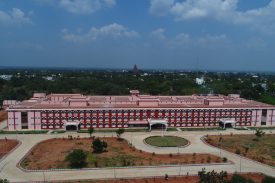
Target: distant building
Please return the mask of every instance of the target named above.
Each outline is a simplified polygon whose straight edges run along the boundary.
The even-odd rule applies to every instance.
[[[196,127],[213,127],[221,125],[244,126],[275,126],[275,106],[241,98],[239,94],[231,94],[227,96],[217,94],[213,95],[170,96],[163,96],[141,95],[138,90],[131,90],[130,95],[120,96],[87,96],[80,94],[55,94],[35,93],[31,99],[20,102],[12,101],[6,101],[8,116],[8,130],[17,130],[26,129],[30,130],[53,129],[64,129],[68,130],[73,128],[78,129],[86,129],[91,127],[98,128],[119,128],[142,127],[147,127],[151,129],[160,127],[164,129],[168,127],[177,127],[181,128]]]
[[[44,78],[44,79],[49,81],[53,81],[55,79],[51,76],[46,76],[42,78]]]
[[[267,91],[268,87],[266,83],[261,83],[261,87],[266,91]]]
[[[11,80],[12,76],[13,75],[0,75],[0,78],[8,81],[9,80]]]
[[[201,85],[202,85],[206,82],[205,81],[203,77],[201,78],[196,78],[196,84]]]
[[[138,75],[140,72],[136,64],[135,64],[133,69],[132,72],[134,75]]]

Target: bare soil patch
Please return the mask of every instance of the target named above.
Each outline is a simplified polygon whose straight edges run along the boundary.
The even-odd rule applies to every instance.
[[[168,183],[166,182],[173,183],[198,183],[199,181],[199,177],[197,176],[187,176],[173,177],[169,177],[166,181],[164,175],[163,177],[149,178],[130,179],[126,179],[108,180],[101,180],[81,181],[77,181],[61,182],[64,183],[88,183]],[[240,175],[246,178],[249,179],[250,179],[257,183],[261,183],[265,176],[261,174],[255,173],[246,173],[248,174],[244,174]],[[232,174],[229,174],[228,176],[228,180],[230,180],[232,176]]]
[[[254,135],[235,135],[229,136],[231,135],[221,136],[208,136],[206,141],[210,144],[217,147],[221,147],[223,149],[249,158],[269,165],[274,166],[275,166],[275,134],[270,134],[272,135],[265,135],[257,140],[256,136]]]
[[[138,150],[128,144],[127,140],[119,140],[116,138],[102,138],[100,139],[106,141],[108,145],[107,152],[105,152],[98,154],[92,152],[91,143],[92,145],[92,139],[88,138],[83,138],[79,139],[52,139],[44,141],[36,145],[33,149],[23,161],[21,164],[24,168],[29,169],[40,169],[63,168],[69,168],[69,163],[65,159],[68,153],[75,149],[82,149],[88,153],[87,162],[87,167],[91,168],[98,167],[132,166],[144,166],[174,164],[188,164],[213,163],[218,163],[222,162],[222,158],[209,154],[171,154],[161,155],[153,153],[149,153]]]
[[[4,139],[0,139],[0,159],[7,154],[18,145],[19,142],[15,140],[11,140],[7,139],[7,140]]]
[[[0,113],[0,122],[1,122],[7,119],[7,112],[3,110],[1,110]]]

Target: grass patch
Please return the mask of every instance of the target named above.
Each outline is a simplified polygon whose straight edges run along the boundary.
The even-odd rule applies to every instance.
[[[275,127],[247,127],[248,129],[253,130],[259,129],[264,130],[271,130],[275,129]]]
[[[167,128],[167,131],[178,131],[177,128]]]
[[[36,130],[22,131],[6,131],[0,130],[0,134],[45,134],[49,131],[47,130]]]
[[[109,133],[115,133],[118,128],[116,129],[95,129],[94,132]],[[150,131],[146,128],[145,130],[144,128],[140,129],[135,129],[127,128],[129,129],[124,129],[126,133],[127,132],[147,132]],[[79,130],[78,133],[89,133],[88,130]]]
[[[145,140],[146,143],[153,146],[162,147],[177,147],[184,146],[188,144],[188,140],[185,139],[180,137],[174,136],[150,136],[152,137],[147,137]]]
[[[237,127],[233,129],[237,130],[248,130],[248,128],[242,127]]]
[[[192,128],[186,127],[188,128],[181,128],[182,131],[209,131],[213,130],[217,131],[222,130],[226,130],[224,129],[219,127],[217,128]]]
[[[63,130],[55,130],[50,133],[52,134],[58,134],[65,133],[67,131]]]

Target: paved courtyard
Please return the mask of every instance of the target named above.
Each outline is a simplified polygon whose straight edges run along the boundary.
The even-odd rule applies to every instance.
[[[228,172],[259,172],[271,176],[275,176],[275,169],[271,167],[219,149],[206,145],[201,141],[201,137],[207,134],[211,135],[228,134],[232,132],[235,134],[242,134],[255,133],[252,131],[237,131],[227,130],[225,131],[210,131],[190,132],[186,131],[178,132],[165,132],[165,134],[176,135],[188,139],[191,144],[184,148],[157,148],[144,144],[143,139],[152,135],[162,135],[164,132],[154,132],[146,133],[140,132],[124,133],[122,136],[137,148],[147,152],[153,152],[162,154],[177,153],[208,153],[227,158],[229,160],[233,162],[233,164],[213,165],[193,165],[171,166],[147,167],[117,168],[102,168],[96,169],[74,170],[42,171],[24,171],[18,167],[18,163],[31,148],[36,144],[44,140],[57,137],[67,137],[69,133],[59,134],[27,135],[0,135],[0,138],[8,137],[10,139],[18,139],[22,144],[6,157],[0,160],[0,177],[8,178],[12,182],[50,181],[55,180],[67,180],[90,179],[106,179],[138,177],[153,176],[176,175],[197,174],[202,168],[206,168],[206,170],[214,170],[219,171],[224,170]],[[116,136],[116,133],[95,133],[94,136],[105,137]],[[71,133],[72,136],[88,137],[90,134],[83,134]],[[266,131],[266,133],[275,133],[275,131]]]

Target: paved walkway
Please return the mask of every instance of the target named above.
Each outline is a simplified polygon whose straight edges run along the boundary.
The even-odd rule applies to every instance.
[[[84,170],[75,170],[35,172],[25,172],[18,168],[17,164],[30,149],[37,143],[44,140],[57,137],[67,137],[68,133],[64,134],[54,134],[50,135],[46,134],[42,135],[0,135],[0,138],[7,136],[12,139],[19,139],[22,143],[20,146],[4,159],[0,163],[0,177],[8,178],[12,182],[50,181],[55,180],[67,180],[90,179],[106,179],[138,177],[155,176],[163,176],[167,173],[169,175],[186,175],[187,173],[192,174],[196,174],[204,167],[208,170],[214,170],[219,171],[224,170],[228,172],[260,172],[271,176],[275,176],[275,169],[269,166],[264,165],[228,152],[211,147],[203,143],[200,139],[203,135],[210,134],[230,134],[230,131],[204,132],[189,132],[186,131],[182,132],[165,132],[170,135],[177,135],[188,139],[191,143],[187,148],[154,148],[143,143],[144,138],[151,135],[162,134],[162,132],[158,132],[144,133],[140,132],[136,133],[127,133],[123,134],[123,137],[130,142],[137,148],[147,152],[152,152],[164,154],[165,153],[190,153],[194,152],[199,153],[211,153],[219,156],[226,157],[235,163],[233,164],[219,165],[188,165],[180,166],[158,167],[146,167],[124,168],[108,168]],[[101,137],[106,136],[117,136],[113,133],[96,133],[95,135]],[[90,134],[79,134],[71,133],[73,136],[88,137]],[[235,134],[240,133],[244,134],[249,133],[254,133],[251,131],[234,131]]]
[[[0,130],[5,129],[7,126],[7,121],[5,120],[3,121],[1,121],[0,124]]]

